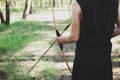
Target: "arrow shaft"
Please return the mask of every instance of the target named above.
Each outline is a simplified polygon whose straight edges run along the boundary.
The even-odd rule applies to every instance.
[[[56,38],[52,43],[47,49],[44,53],[38,60],[30,69],[27,73],[27,76],[29,74],[38,63],[47,53],[55,43],[56,42]],[[68,30],[67,29],[69,25],[66,26],[66,27],[62,32],[60,35],[61,35],[66,31],[64,30]]]

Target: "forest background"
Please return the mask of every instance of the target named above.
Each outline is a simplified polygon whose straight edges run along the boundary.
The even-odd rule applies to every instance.
[[[56,34],[55,34],[53,21],[52,10],[52,1],[53,1],[54,10],[57,25],[57,29],[61,32],[63,31],[66,26],[70,23],[71,23],[71,6],[72,0],[5,0],[0,0],[0,18],[1,22],[0,27],[0,80],[70,80],[71,76],[70,72],[69,72],[61,54],[61,52],[58,45],[55,43],[46,54],[38,63],[33,69],[28,76],[27,73],[31,68],[39,59],[53,42],[56,38]],[[114,80],[120,80],[120,36],[119,36],[112,39],[113,47],[111,57],[112,55],[113,68],[114,76]],[[70,67],[72,68],[74,57],[75,43],[71,43],[73,44],[65,44],[64,47],[65,56],[66,56]],[[70,28],[68,28],[63,35],[66,35],[70,33]]]

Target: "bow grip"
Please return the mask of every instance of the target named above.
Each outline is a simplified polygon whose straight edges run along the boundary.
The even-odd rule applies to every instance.
[[[60,33],[57,29],[56,32],[57,37],[60,37]]]
[[[60,37],[61,34],[60,33],[57,29],[56,32],[57,37]],[[63,50],[63,45],[61,44],[59,45],[61,50]]]

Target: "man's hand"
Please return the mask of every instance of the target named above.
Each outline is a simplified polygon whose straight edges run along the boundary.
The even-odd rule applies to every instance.
[[[61,37],[57,37],[57,43],[59,44],[63,44],[64,42],[63,43],[63,38]]]

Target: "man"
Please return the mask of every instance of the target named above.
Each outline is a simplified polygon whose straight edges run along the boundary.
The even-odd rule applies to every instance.
[[[76,42],[76,47],[74,64],[73,69],[72,80],[113,80],[112,68],[111,57],[111,49],[112,47],[110,39],[113,37],[120,35],[120,9],[118,9],[118,0],[75,0],[77,1],[73,1],[72,8],[72,20],[71,27],[72,27],[70,36],[64,37],[66,36],[57,37],[57,40],[58,44],[62,44]],[[116,21],[117,23],[115,27],[115,25]]]

